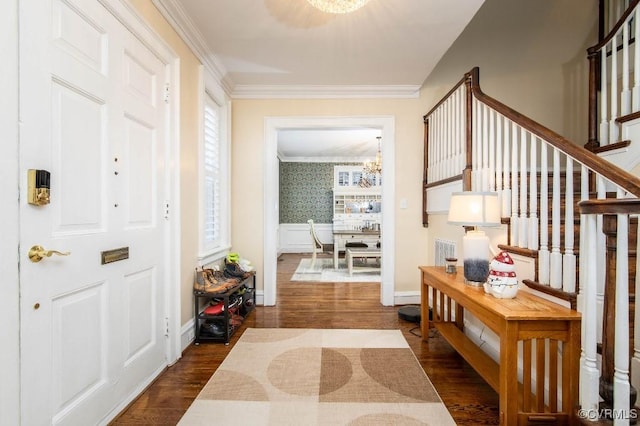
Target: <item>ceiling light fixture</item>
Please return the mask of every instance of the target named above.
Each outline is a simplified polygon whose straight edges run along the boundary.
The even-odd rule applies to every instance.
[[[373,175],[382,172],[382,166],[381,143],[381,136],[377,136],[378,144],[378,150],[376,154],[375,161],[368,161],[364,163],[363,168],[363,172],[366,174]]]
[[[338,14],[343,14],[352,12],[360,8],[366,4],[370,0],[307,0],[311,5],[320,10],[327,13]]]

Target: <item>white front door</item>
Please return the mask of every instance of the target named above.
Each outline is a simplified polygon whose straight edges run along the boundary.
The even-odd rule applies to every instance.
[[[20,20],[20,179],[21,382],[22,422],[26,425],[53,424],[92,424],[104,422],[116,407],[166,366],[167,321],[163,257],[166,253],[168,221],[164,218],[167,164],[165,156],[167,109],[163,96],[169,70],[97,0],[52,0],[21,3]],[[43,169],[50,172],[50,204],[38,206],[27,204],[27,169]],[[29,261],[28,252],[35,245],[71,254],[64,256],[51,253],[38,262]],[[120,248],[128,249],[128,258],[109,263],[108,252]]]

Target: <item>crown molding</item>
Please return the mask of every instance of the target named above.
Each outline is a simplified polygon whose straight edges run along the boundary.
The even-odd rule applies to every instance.
[[[229,75],[227,70],[208,45],[204,37],[197,27],[186,13],[178,0],[151,0],[157,9],[205,67],[214,77],[228,96],[232,99],[360,99],[383,98],[418,98],[421,85],[272,85],[249,85],[235,84]]]
[[[351,99],[374,98],[418,98],[421,86],[419,85],[353,85],[351,86],[341,85],[243,85],[237,84],[230,95],[234,99],[306,99],[310,98],[319,99]]]
[[[282,162],[310,163],[362,163],[368,160],[368,158],[360,157],[341,157],[337,156],[331,157],[309,157],[303,156],[299,157],[295,156],[286,156],[279,152],[277,154],[278,159]]]
[[[193,22],[185,12],[181,4],[175,0],[151,0],[158,10],[206,68],[214,76],[229,97],[234,89],[234,84],[227,76],[228,72],[224,66],[211,50],[202,35]]]

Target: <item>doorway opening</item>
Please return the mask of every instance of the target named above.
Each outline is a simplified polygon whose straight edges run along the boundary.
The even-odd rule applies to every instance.
[[[395,119],[389,116],[373,116],[369,117],[294,117],[266,118],[265,123],[264,178],[265,186],[264,209],[264,286],[264,306],[276,305],[277,283],[277,269],[279,218],[279,168],[277,152],[279,131],[290,129],[321,129],[354,128],[358,127],[379,129],[384,142],[381,147],[385,166],[382,173],[382,225],[381,246],[382,254],[380,299],[383,305],[391,307],[394,303],[394,272],[395,259],[394,255],[395,237],[394,221],[395,177],[394,157],[395,147]]]

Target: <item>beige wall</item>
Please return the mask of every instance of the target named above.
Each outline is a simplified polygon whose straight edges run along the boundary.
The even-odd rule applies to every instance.
[[[180,61],[180,165],[181,197],[180,201],[181,229],[181,266],[180,270],[181,284],[181,324],[185,324],[193,316],[192,289],[194,274],[194,269],[197,264],[198,248],[198,199],[197,186],[193,184],[198,181],[198,145],[199,129],[198,119],[199,115],[200,75],[199,68],[201,64],[188,47],[157,10],[150,0],[129,0],[151,26],[165,41],[179,57]]]
[[[474,65],[481,69],[481,86],[486,93],[581,144],[586,140],[586,49],[596,37],[597,0],[557,0],[550,2],[488,0],[426,81],[418,99],[316,100],[234,100],[232,115],[232,249],[252,261],[259,272],[263,270],[263,199],[264,131],[265,117],[324,116],[395,116],[396,172],[395,205],[402,199],[407,199],[407,209],[396,208],[395,236],[396,240],[395,291],[418,291],[418,265],[432,263],[433,255],[430,248],[436,235],[459,241],[462,235],[459,229],[448,226],[443,218],[432,217],[428,230],[421,226],[422,137],[422,116]],[[191,317],[191,288],[197,256],[197,195],[192,186],[197,177],[198,103],[198,60],[148,0],[130,0],[135,7],[180,57],[181,88],[180,93],[182,256],[182,324]],[[260,272],[258,286],[263,287]]]
[[[501,0],[486,0],[474,18],[440,61],[423,86],[423,94],[426,105],[432,106],[468,71],[477,65],[480,69],[480,82],[482,91],[582,146],[587,141],[588,69],[586,50],[597,41],[597,0],[557,0],[551,1]]]
[[[588,72],[586,49],[595,43],[597,38],[597,0],[564,0],[536,2],[505,0],[487,0],[423,85],[422,95],[426,105],[433,106],[468,71],[475,66],[480,67],[480,85],[484,93],[502,102],[580,145],[587,142]],[[460,246],[464,230],[460,227],[453,227],[447,224],[445,215],[430,215],[427,247],[432,247],[435,237],[455,241]],[[486,231],[491,237],[493,249],[497,249],[497,244],[506,244],[506,227]],[[433,262],[434,257],[430,252],[429,261]]]
[[[252,261],[259,271],[263,271],[263,201],[264,185],[262,179],[264,172],[264,127],[266,117],[290,117],[329,116],[335,117],[372,116],[395,116],[395,136],[396,174],[395,203],[397,207],[400,199],[407,198],[407,209],[395,208],[396,222],[395,228],[396,242],[396,267],[395,286],[397,291],[416,290],[418,277],[417,266],[426,262],[426,240],[427,232],[421,225],[422,140],[423,136],[422,115],[426,112],[424,102],[419,99],[409,99],[397,100],[386,99],[382,100],[237,100],[233,102],[232,147],[232,248]],[[258,275],[258,286],[262,288],[262,277]]]
[[[417,265],[433,263],[432,240],[439,237],[461,242],[463,228],[447,226],[445,216],[431,216],[428,230],[421,227],[422,131],[422,116],[474,66],[479,66],[481,71],[481,86],[486,93],[580,144],[586,142],[586,103],[587,75],[586,49],[596,38],[597,0],[566,0],[550,2],[530,2],[506,0],[488,0],[477,15],[442,59],[424,85],[419,100],[238,100],[234,102],[233,119],[233,161],[232,182],[233,194],[232,207],[234,214],[232,226],[233,246],[249,258],[262,270],[263,218],[263,149],[265,117],[330,115],[335,116],[364,115],[393,115],[396,119],[396,201],[407,198],[408,209],[396,209],[396,260],[395,291],[418,291]],[[493,246],[506,241],[503,232],[492,230]]]

